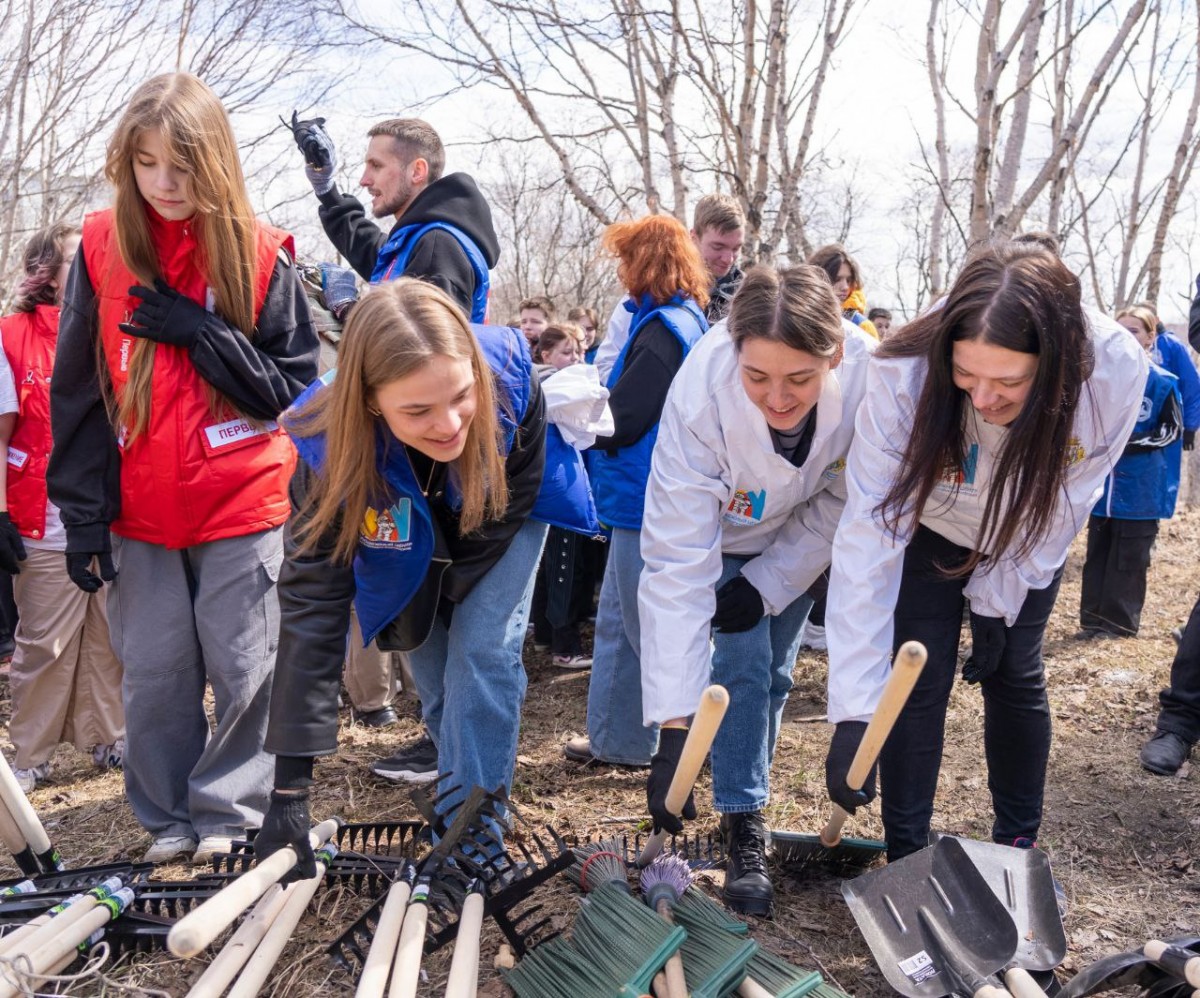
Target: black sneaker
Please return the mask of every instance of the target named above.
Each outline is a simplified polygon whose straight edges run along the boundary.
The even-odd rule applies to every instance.
[[[1143,768],[1158,775],[1174,776],[1188,759],[1192,746],[1186,739],[1173,732],[1157,731],[1141,750],[1140,761]]]
[[[761,812],[722,814],[720,826],[727,863],[723,897],[726,903],[735,912],[753,915],[770,916],[773,906],[773,888],[767,870],[766,856],[769,834]]]
[[[438,753],[434,744],[427,734],[403,747],[390,757],[372,762],[368,768],[377,775],[394,782],[426,783],[435,779],[437,775]]]

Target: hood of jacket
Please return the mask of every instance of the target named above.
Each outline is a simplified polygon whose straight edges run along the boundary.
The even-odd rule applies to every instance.
[[[493,225],[490,207],[472,177],[464,173],[456,172],[443,177],[429,185],[418,195],[392,229],[438,221],[449,223],[467,234],[484,254],[489,269],[495,268],[499,258],[500,247]]]

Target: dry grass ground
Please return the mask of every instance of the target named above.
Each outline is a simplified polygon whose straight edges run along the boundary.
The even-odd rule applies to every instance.
[[[1200,587],[1200,510],[1179,516],[1160,533],[1140,639],[1102,642],[1075,642],[1082,542],[1074,548],[1047,638],[1046,657],[1055,727],[1042,840],[1072,903],[1066,926],[1071,949],[1064,964],[1065,975],[1107,952],[1136,946],[1149,937],[1177,935],[1200,928],[1200,784],[1193,768],[1172,780],[1141,771],[1136,754],[1150,731],[1175,647],[1169,632],[1185,620]],[[528,819],[580,834],[631,830],[645,812],[642,774],[567,763],[559,752],[562,741],[585,728],[587,675],[558,672],[541,654],[527,656],[530,682],[513,795]],[[755,938],[798,964],[818,968],[843,989],[861,997],[889,994],[840,897],[839,881],[829,875],[797,879],[780,876],[776,919],[754,924]],[[148,842],[125,804],[119,774],[98,774],[75,751],[63,748],[56,757],[54,779],[31,798],[71,866],[139,856]],[[788,706],[775,769],[771,825],[792,830],[816,831],[825,813],[822,763],[830,729],[816,719],[823,714],[825,656],[805,653],[797,663],[795,692]],[[313,815],[372,820],[415,816],[405,792],[371,777],[365,765],[419,730],[411,710],[399,728],[380,734],[356,727],[344,728],[340,755],[320,765]],[[945,832],[987,838],[991,809],[982,759],[980,702],[978,690],[958,683],[952,703],[934,827]],[[368,903],[347,890],[321,893],[263,994],[282,996],[351,993],[354,983],[325,960],[324,948]],[[203,961],[184,963],[159,954],[121,963],[107,972],[125,985],[182,996],[202,969]],[[482,994],[507,993],[490,964],[500,937],[493,926],[485,931]],[[449,957],[443,953],[428,961],[422,995],[441,994]],[[564,921],[573,903],[565,887],[544,888],[546,908]],[[716,829],[707,789],[700,789],[698,830]],[[881,831],[876,814],[856,822],[854,834],[877,836]],[[72,995],[101,994],[103,985],[93,978],[70,985]],[[186,868],[162,870],[164,877],[187,876]]]

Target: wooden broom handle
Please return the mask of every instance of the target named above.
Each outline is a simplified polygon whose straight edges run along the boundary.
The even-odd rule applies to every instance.
[[[927,649],[920,642],[906,641],[895,656],[891,672],[874,713],[864,733],[847,774],[846,783],[851,790],[861,790],[900,712],[903,708],[927,661]],[[820,836],[822,844],[828,847],[836,846],[841,837],[841,829],[849,815],[843,808],[834,803],[833,813]]]
[[[1181,947],[1173,946],[1158,940],[1153,940],[1146,943],[1143,951],[1147,958],[1157,963],[1161,961],[1164,955],[1168,956],[1172,965],[1168,970],[1173,974],[1177,973],[1173,965],[1179,965],[1182,971],[1183,979],[1194,988],[1200,988],[1200,957]]]
[[[704,689],[665,799],[666,809],[677,816],[681,813],[706,758],[729,704],[729,696],[724,687],[714,684]],[[639,868],[647,866],[661,851],[668,833],[661,829],[649,838],[638,861]]]
[[[453,956],[445,991],[445,998],[475,998],[478,988],[478,978],[480,939],[484,910],[484,895],[479,891],[471,891],[464,902],[459,919]]]

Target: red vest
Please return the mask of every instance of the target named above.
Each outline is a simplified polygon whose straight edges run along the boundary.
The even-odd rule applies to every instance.
[[[22,535],[35,539],[42,539],[45,533],[47,496],[46,471],[52,444],[49,389],[54,364],[60,308],[49,305],[37,305],[33,312],[14,314],[0,318],[0,334],[16,386],[19,405],[17,421],[8,446],[7,499],[10,516]]]
[[[149,420],[146,431],[126,444],[123,431],[117,432],[121,452],[121,514],[110,528],[121,536],[178,549],[220,539],[256,533],[282,524],[289,515],[288,485],[297,457],[289,438],[275,422],[261,424],[240,415],[227,405],[215,416],[210,410],[210,394],[184,348],[158,343],[154,360]],[[100,338],[115,392],[120,399],[128,379],[128,363],[136,340],[118,329],[140,303],[127,289],[140,283],[124,264],[118,248],[111,209],[86,216],[81,249],[96,295]],[[198,264],[200,250],[191,221],[168,222],[147,208],[163,280],[199,304],[207,304],[208,288]],[[294,252],[290,236],[280,230],[258,225],[255,312],[261,311],[279,250]]]

